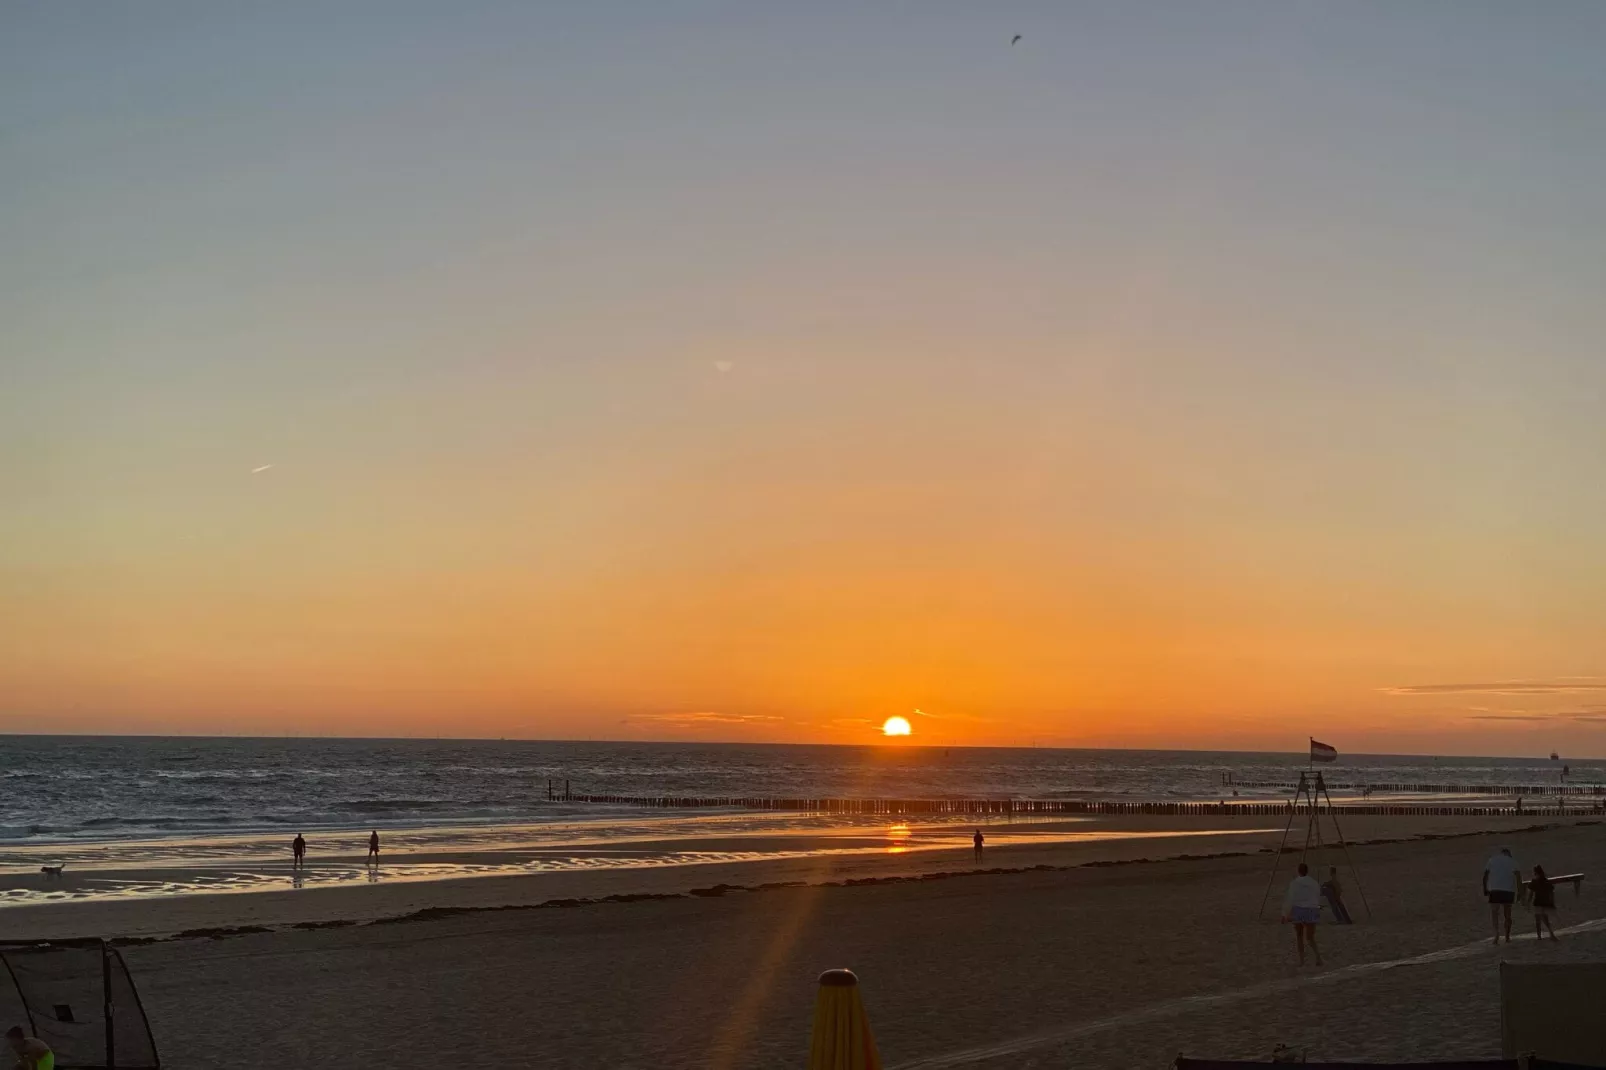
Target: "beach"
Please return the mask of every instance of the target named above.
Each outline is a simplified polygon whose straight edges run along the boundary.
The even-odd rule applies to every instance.
[[[1295,858],[1283,855],[1263,920],[1256,917],[1283,828],[1181,828],[1175,819],[1124,819],[1105,831],[1126,836],[992,846],[978,865],[967,849],[810,855],[713,864],[368,884],[267,892],[48,903],[0,910],[6,936],[120,935],[164,1055],[172,1068],[304,1066],[329,1058],[390,1067],[438,1066],[446,1049],[488,1066],[741,1067],[800,1065],[805,1057],[815,975],[837,965],[857,971],[887,1066],[1163,1066],[1176,1055],[1263,1058],[1277,1042],[1308,1048],[1312,1059],[1498,1056],[1497,959],[1606,954],[1606,930],[1567,932],[1559,945],[1487,947],[1487,910],[1477,892],[1482,864],[1498,843],[1510,843],[1522,864],[1595,874],[1606,861],[1606,837],[1593,819],[1354,818],[1345,829],[1351,848],[1360,883],[1346,882],[1355,927],[1320,926],[1327,967],[1296,967],[1290,931],[1274,919]],[[1586,881],[1582,895],[1560,892],[1562,929],[1606,918],[1606,907]]]

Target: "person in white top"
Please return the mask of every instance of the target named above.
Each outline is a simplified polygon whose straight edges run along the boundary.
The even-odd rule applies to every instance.
[[[1490,913],[1495,945],[1500,942],[1502,915],[1506,943],[1511,942],[1512,905],[1521,886],[1521,871],[1508,846],[1502,848],[1487,861],[1483,875],[1483,890],[1490,906]]]
[[[1298,875],[1290,882],[1285,897],[1282,919],[1284,923],[1293,922],[1300,965],[1305,963],[1305,946],[1307,939],[1315,958],[1316,965],[1321,966],[1323,962],[1316,940],[1315,927],[1320,915],[1321,888],[1315,878],[1309,876],[1307,864],[1301,862],[1297,868]]]

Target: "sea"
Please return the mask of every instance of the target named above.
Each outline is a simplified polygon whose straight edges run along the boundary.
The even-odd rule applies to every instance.
[[[1223,782],[1290,781],[1306,763],[1302,754],[1186,751],[477,740],[28,736],[0,736],[0,843],[72,842],[218,834],[574,821],[589,811],[608,821],[615,808],[584,808],[548,801],[548,791],[627,796],[945,798],[1212,800],[1229,792]],[[1560,766],[1547,758],[1485,758],[1350,754],[1328,769],[1334,782],[1529,784],[1555,782]],[[1573,783],[1606,781],[1606,762],[1569,762]],[[1244,798],[1285,796],[1286,789],[1239,787]]]
[[[660,809],[563,801],[564,793],[640,797],[1073,798],[1138,801],[1282,798],[1307,761],[1303,754],[1186,751],[481,740],[27,736],[0,736],[0,907],[52,901],[161,896],[626,867],[686,866],[820,855],[967,848],[975,817],[934,815],[905,823],[874,815],[726,809]],[[1491,785],[1556,783],[1562,763],[1547,759],[1343,755],[1328,771],[1333,784],[1381,783]],[[1095,819],[1005,819],[987,831],[993,845],[1158,835],[1152,831],[1103,829]],[[1606,762],[1568,761],[1571,783],[1606,782]],[[300,832],[310,843],[308,867],[291,868],[287,843]],[[372,830],[384,840],[383,866],[369,867],[363,859]],[[68,866],[65,878],[41,876],[41,865]],[[1219,832],[1195,828],[1182,834],[1207,837]]]

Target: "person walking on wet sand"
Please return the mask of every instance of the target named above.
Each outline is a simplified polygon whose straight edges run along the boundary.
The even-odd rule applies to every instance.
[[[1553,916],[1556,910],[1554,885],[1549,881],[1542,866],[1536,864],[1533,869],[1534,876],[1528,885],[1536,926],[1536,939],[1542,940],[1545,928],[1549,930],[1552,940],[1558,940],[1553,925]]]
[[[980,829],[976,829],[973,837],[974,855],[976,861],[980,861],[983,857],[984,837]]]
[[[1502,847],[1486,864],[1483,874],[1482,888],[1490,906],[1490,917],[1496,945],[1500,942],[1502,915],[1506,943],[1511,943],[1512,906],[1521,881],[1519,868],[1508,847]]]
[[[379,836],[376,829],[371,834],[368,844],[368,853],[367,860],[369,864],[377,865],[379,861],[380,845]]]
[[[304,865],[304,861],[306,850],[306,842],[302,834],[298,833],[292,842],[293,864],[293,868],[299,869]]]
[[[1293,922],[1300,965],[1305,964],[1305,947],[1307,940],[1315,958],[1316,966],[1322,966],[1323,962],[1316,939],[1315,928],[1320,916],[1321,887],[1315,879],[1309,875],[1306,863],[1300,863],[1297,868],[1297,875],[1289,884],[1284,903],[1282,922]]]

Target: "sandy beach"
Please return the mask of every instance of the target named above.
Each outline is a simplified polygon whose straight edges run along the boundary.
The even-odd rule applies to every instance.
[[[1353,927],[1321,927],[1327,968],[1295,967],[1290,932],[1274,920],[1286,874],[1279,872],[1265,920],[1255,918],[1282,829],[997,846],[978,867],[966,850],[791,857],[752,862],[313,888],[287,891],[14,906],[0,911],[6,938],[96,934],[122,936],[167,1064],[177,1068],[306,1066],[331,1057],[387,1068],[438,1066],[443,1049],[465,1047],[484,1066],[755,1068],[802,1063],[815,975],[840,964],[856,969],[888,1066],[1046,1067],[1084,1059],[1109,1067],[1161,1067],[1178,1053],[1263,1058],[1277,1042],[1308,1047],[1312,1058],[1419,1058],[1498,1055],[1497,958],[1606,954],[1606,909],[1595,892],[1561,893],[1561,925],[1574,928],[1559,945],[1490,947],[1477,883],[1484,859],[1499,842],[1555,871],[1602,872],[1606,838],[1595,821],[1356,818],[1344,831],[1359,842],[1352,852],[1373,917]],[[1161,820],[1128,819],[1119,832],[1162,833]],[[1364,919],[1358,888],[1350,889],[1351,909]]]

